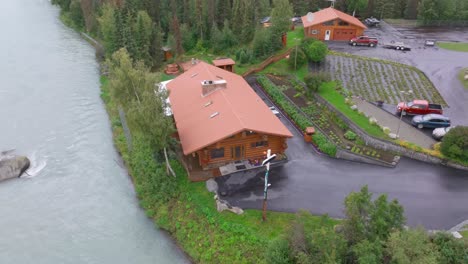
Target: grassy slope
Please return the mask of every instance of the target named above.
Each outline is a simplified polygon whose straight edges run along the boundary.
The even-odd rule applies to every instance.
[[[264,256],[265,250],[269,241],[285,233],[291,221],[295,219],[295,215],[290,213],[268,212],[266,222],[261,222],[261,211],[255,210],[246,210],[243,215],[238,215],[228,212],[218,213],[216,209],[213,194],[207,191],[204,183],[192,183],[188,181],[186,173],[182,166],[176,161],[172,163],[177,175],[177,185],[180,193],[178,197],[164,204],[147,203],[153,200],[144,193],[139,192],[138,186],[149,183],[139,181],[145,181],[145,175],[133,175],[133,171],[129,161],[131,156],[126,147],[125,137],[121,128],[117,111],[111,100],[107,86],[107,79],[103,77],[101,81],[101,97],[105,103],[112,123],[113,136],[115,145],[125,161],[138,193],[141,204],[148,216],[152,218],[157,226],[170,232],[182,248],[195,262],[206,263],[265,263]],[[339,221],[331,219],[308,214],[306,222],[310,229],[318,228],[323,225],[333,226]],[[138,146],[134,145],[134,152],[138,151]]]
[[[369,134],[376,137],[381,138],[388,139],[387,135],[381,130],[378,126],[370,124],[368,118],[351,109],[345,102],[345,97],[335,90],[336,83],[332,82],[328,83],[324,83],[320,88],[318,92],[320,96],[321,96],[356,124]]]
[[[450,50],[455,51],[464,52],[468,52],[468,43],[464,43],[460,42],[461,43],[453,42],[437,42],[437,46],[438,46],[441,48]]]

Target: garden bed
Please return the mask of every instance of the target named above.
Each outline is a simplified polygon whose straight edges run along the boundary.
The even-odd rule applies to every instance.
[[[360,96],[368,101],[375,102],[381,100],[386,103],[395,105],[403,100],[400,91],[413,90],[413,98],[406,99],[423,99],[446,106],[447,104],[429,79],[421,71],[414,67],[394,62],[362,57],[356,55],[334,52],[327,56],[325,61],[319,66],[313,64],[312,70],[322,70],[330,73],[333,80],[341,82],[343,86],[354,94]]]
[[[376,159],[391,164],[394,160],[395,154],[365,146],[364,142],[333,112],[329,111],[326,107],[314,100],[309,99],[303,94],[301,89],[294,80],[292,83],[288,76],[281,76],[267,75],[271,82],[284,91],[283,94],[298,107],[306,115],[308,119],[312,121],[314,125],[320,129],[330,141],[343,149],[346,149],[354,153]]]

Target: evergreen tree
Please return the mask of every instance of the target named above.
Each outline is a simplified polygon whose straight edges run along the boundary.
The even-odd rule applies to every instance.
[[[255,25],[263,18],[267,16],[271,13],[270,1],[268,0],[255,0],[254,3],[254,23]]]
[[[137,15],[137,19],[135,27],[136,51],[137,51],[135,55],[134,59],[139,60],[144,60],[149,66],[151,63],[150,51],[152,36],[152,30],[153,24],[151,19],[148,14],[144,11],[138,11]]]
[[[289,29],[291,25],[291,20],[290,20],[293,15],[292,6],[290,5],[288,0],[273,0],[273,8],[271,14],[271,24],[272,22],[271,30],[272,44],[273,50],[277,50],[282,48],[282,35],[286,33]]]
[[[211,46],[214,52],[217,53],[221,51],[221,46],[220,44],[222,41],[223,36],[216,23],[213,23],[210,35],[211,36],[210,43],[211,41]]]
[[[150,54],[152,58],[152,66],[156,68],[160,68],[164,59],[164,55],[162,50],[163,44],[163,40],[164,34],[159,24],[157,24],[153,31],[153,39],[151,47]]]
[[[244,10],[243,15],[244,13],[242,24],[242,29],[240,37],[240,41],[243,43],[249,43],[251,42],[253,38],[256,25],[256,24],[254,20],[255,13],[253,12],[255,11],[253,6],[252,5],[252,1],[248,0],[244,0]]]
[[[238,42],[238,40],[230,28],[228,20],[227,19],[224,23],[224,26],[222,32],[222,39],[220,47],[222,51],[230,48],[237,44]]]
[[[219,28],[223,27],[225,21],[231,19],[231,1],[221,0],[216,0],[216,21],[217,25]]]
[[[410,19],[415,19],[417,18],[418,10],[419,0],[408,0],[407,2],[405,14],[405,18]]]
[[[110,55],[116,51],[118,47],[118,34],[116,18],[115,10],[111,4],[105,4],[102,9],[102,15],[98,19],[100,29],[101,37],[103,40],[103,44],[107,55]]]
[[[230,21],[230,23],[232,30],[236,36],[240,35],[242,31],[242,24],[244,16],[243,11],[244,11],[243,6],[242,8],[244,0],[233,0],[232,13],[232,17]]]

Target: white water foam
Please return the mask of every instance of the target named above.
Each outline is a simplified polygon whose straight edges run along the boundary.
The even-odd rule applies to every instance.
[[[30,158],[30,167],[26,170],[21,178],[31,178],[36,176],[46,167],[47,163],[45,159],[40,159],[38,160],[36,156],[36,152],[33,152],[31,156],[30,154],[29,160]]]

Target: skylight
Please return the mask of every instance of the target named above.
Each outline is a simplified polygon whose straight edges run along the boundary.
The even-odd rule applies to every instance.
[[[217,116],[218,114],[219,116],[219,112],[216,112],[212,114],[211,113],[210,118],[213,118]]]

